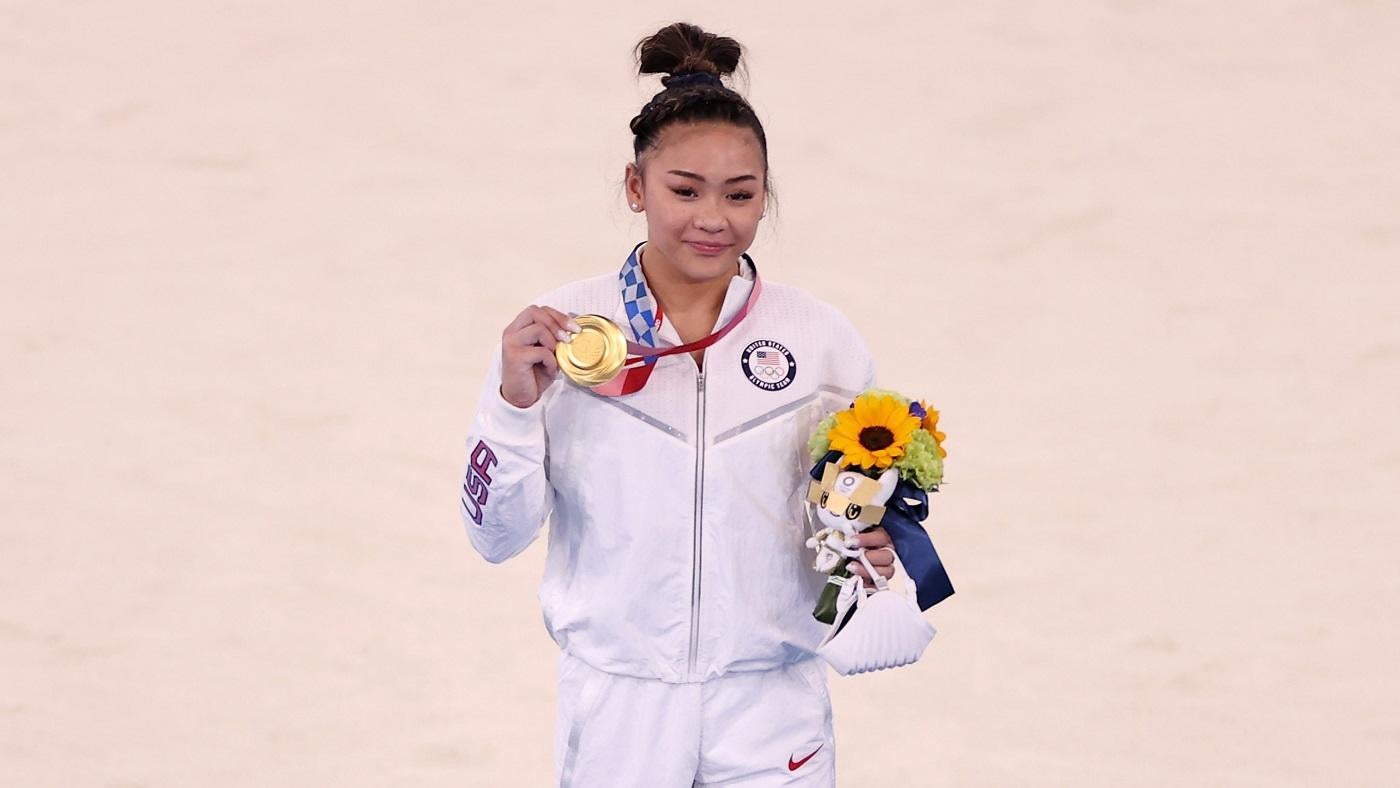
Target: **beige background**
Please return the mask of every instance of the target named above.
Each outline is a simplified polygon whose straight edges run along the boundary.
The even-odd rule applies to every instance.
[[[613,270],[643,230],[618,194],[631,117],[656,84],[632,79],[628,49],[638,38],[679,17],[734,35],[750,48],[750,96],[768,126],[780,204],[753,251],[767,275],[841,304],[876,347],[886,385],[930,397],[944,412],[950,478],[930,524],[960,592],[930,615],[941,635],[914,668],[834,682],[842,786],[1379,784],[1400,782],[1396,532],[1400,370],[1399,6],[1382,2],[853,3],[826,12],[796,1],[697,13],[687,4],[136,2],[0,3],[0,780],[12,786],[531,786],[548,784],[555,656],[535,602],[543,545],[497,568],[472,552],[454,508],[463,441],[493,338],[530,296],[568,280]]]

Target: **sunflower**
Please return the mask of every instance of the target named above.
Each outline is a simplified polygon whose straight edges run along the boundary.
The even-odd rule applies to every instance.
[[[836,413],[836,423],[829,432],[830,448],[843,454],[847,463],[860,466],[865,469],[882,469],[890,467],[902,454],[913,433],[920,425],[920,419],[909,412],[908,406],[892,396],[880,394],[864,394],[856,398],[852,408]]]
[[[920,400],[919,404],[924,413],[921,426],[932,436],[937,447],[940,458],[945,458],[947,453],[942,444],[946,437],[945,433],[937,430],[939,415],[939,411],[928,406],[926,402]]]

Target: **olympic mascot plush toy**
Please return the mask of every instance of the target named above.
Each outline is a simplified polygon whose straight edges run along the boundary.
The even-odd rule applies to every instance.
[[[808,497],[821,527],[806,543],[816,554],[812,567],[829,575],[813,616],[831,626],[817,651],[842,676],[894,667],[916,662],[936,632],[920,613],[953,594],[953,588],[928,535],[921,524],[928,514],[928,493],[936,491],[943,480],[944,434],[937,430],[938,411],[893,392],[871,389],[859,395],[849,408],[824,418],[808,444],[814,464]],[[849,547],[847,542],[859,532],[878,526],[887,529],[898,561],[916,590],[913,598],[895,591],[875,570],[862,549]],[[851,559],[862,561],[877,587],[867,593],[860,578],[846,568]]]

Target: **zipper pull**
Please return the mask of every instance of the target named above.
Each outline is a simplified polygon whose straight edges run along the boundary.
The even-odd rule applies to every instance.
[[[704,392],[705,377],[705,373],[702,371],[697,374],[697,391]]]

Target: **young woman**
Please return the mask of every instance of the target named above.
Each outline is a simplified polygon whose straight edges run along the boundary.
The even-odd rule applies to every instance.
[[[678,22],[637,44],[641,74],[662,74],[662,88],[631,121],[635,158],[624,168],[630,209],[646,216],[647,238],[627,255],[621,270],[565,285],[526,308],[506,327],[470,432],[460,506],[472,544],[488,561],[501,562],[525,549],[549,517],[549,551],[540,594],[547,630],[561,649],[555,750],[557,775],[562,786],[833,785],[834,741],[824,670],[813,654],[826,629],[811,614],[825,578],[807,564],[807,440],[818,421],[874,382],[874,365],[861,337],[837,310],[796,288],[764,281],[748,254],[768,197],[767,140],[752,106],[723,82],[741,60],[739,43]],[[635,342],[656,348],[692,346],[625,373],[609,391],[580,385],[559,373],[554,346],[575,336],[583,313],[607,316]],[[889,536],[881,528],[860,537],[880,575],[893,576]]]

